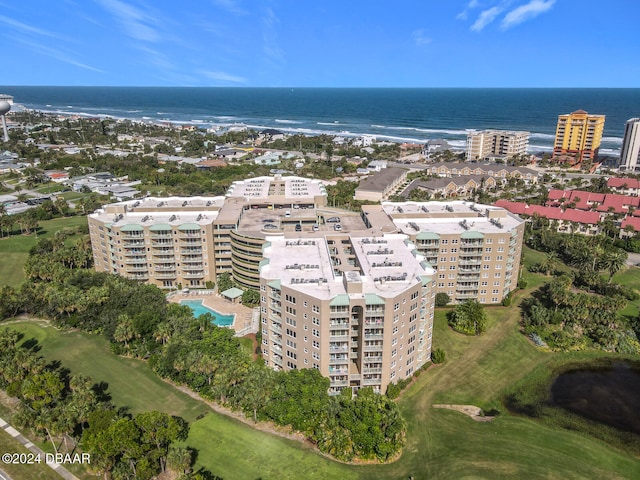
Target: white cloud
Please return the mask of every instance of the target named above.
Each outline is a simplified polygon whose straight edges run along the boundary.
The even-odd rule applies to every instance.
[[[226,11],[235,15],[246,15],[249,13],[238,5],[238,0],[212,0],[213,4]]]
[[[50,47],[39,43],[21,39],[16,39],[16,40],[29,48],[33,51],[47,57],[53,58],[77,67],[100,73],[104,73],[104,71],[92,66],[83,63],[77,60],[67,53],[61,50]]]
[[[47,37],[60,39],[61,38],[58,34],[29,25],[10,18],[0,14],[0,22],[5,24],[23,33],[40,35],[41,36],[47,36]]]
[[[465,7],[464,10],[457,15],[456,18],[460,20],[466,20],[468,17],[469,11],[474,9],[478,7],[479,5],[479,1],[477,0],[470,0]]]
[[[522,5],[507,13],[501,23],[501,29],[504,30],[508,29],[526,21],[532,19],[545,12],[551,9],[555,3],[556,0],[531,0],[529,3]]]
[[[428,45],[432,40],[430,37],[426,36],[425,32],[422,28],[413,32],[412,33],[412,37],[415,42],[417,46],[421,46]]]
[[[225,72],[215,71],[203,71],[202,74],[209,78],[213,80],[226,82],[239,83],[246,83],[246,78],[230,74]]]
[[[150,42],[158,42],[162,37],[152,25],[157,25],[161,23],[158,20],[148,15],[142,10],[119,0],[99,0],[103,7],[111,13],[122,25],[129,36],[135,39]]]
[[[266,7],[263,19],[263,52],[269,61],[277,64],[284,63],[285,59],[283,50],[279,47],[277,26],[280,22],[279,19],[271,7]]]
[[[483,30],[486,26],[493,22],[496,17],[502,13],[503,9],[501,6],[495,6],[481,12],[479,16],[475,22],[470,28],[471,30],[479,32]]]

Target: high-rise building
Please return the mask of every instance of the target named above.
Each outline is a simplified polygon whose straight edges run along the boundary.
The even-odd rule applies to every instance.
[[[467,136],[467,146],[466,155],[467,161],[480,161],[492,158],[509,158],[515,156],[527,154],[527,149],[529,137],[529,132],[519,131],[487,130],[477,131],[469,132]]]
[[[364,205],[362,209],[368,223],[374,231],[393,231],[405,233],[416,246],[417,250],[436,271],[435,288],[436,293],[446,293],[453,303],[461,303],[472,299],[484,304],[495,304],[500,302],[517,287],[525,222],[519,217],[502,208],[461,201],[433,202],[384,202],[380,205]]]
[[[626,121],[625,130],[620,157],[620,169],[628,171],[640,171],[640,118],[633,118]]]
[[[554,144],[554,156],[565,155],[574,156],[578,162],[591,161],[596,159],[601,142],[604,128],[605,119],[605,115],[591,115],[583,110],[578,110],[569,114],[559,115],[558,120]]]
[[[273,239],[264,250],[265,259],[261,268],[262,353],[266,363],[278,371],[314,367],[330,380],[330,394],[337,394],[347,387],[354,391],[364,387],[372,387],[375,392],[385,393],[387,385],[409,377],[430,359],[434,301],[433,278],[434,270],[427,264],[405,234],[379,234],[361,231],[350,234],[335,233],[296,240]]]

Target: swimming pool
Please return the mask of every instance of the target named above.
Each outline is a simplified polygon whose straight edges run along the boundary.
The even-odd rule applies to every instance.
[[[192,309],[194,317],[198,317],[206,313],[210,313],[214,318],[213,323],[218,326],[225,327],[231,326],[233,323],[235,315],[224,315],[217,312],[203,305],[203,300],[183,300],[179,302],[181,305],[185,305]]]

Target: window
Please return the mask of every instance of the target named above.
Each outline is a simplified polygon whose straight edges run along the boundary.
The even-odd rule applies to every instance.
[[[287,346],[294,348],[297,348],[297,344],[291,340],[287,339],[286,342]]]
[[[398,331],[398,326],[394,326],[392,332],[394,334],[396,334]]]
[[[501,253],[504,252],[504,247],[498,247],[497,250],[497,252]]]
[[[317,352],[312,352],[312,355],[313,359],[318,360],[319,360],[319,353]]]
[[[444,239],[446,240],[443,240],[440,242],[444,245],[448,244],[448,240]]]
[[[312,344],[313,348],[319,349],[320,345],[318,341],[314,340],[313,340]],[[319,359],[315,357],[317,354],[314,353],[314,358]]]
[[[496,258],[497,261],[501,261],[503,260],[503,256],[502,255],[498,255]]]
[[[395,346],[398,342],[398,338],[393,338],[392,341],[392,346]]]
[[[305,301],[304,300],[303,305],[305,308],[308,307],[308,303],[309,302]]]
[[[484,256],[484,261],[490,261],[491,259],[491,257],[489,256]]]
[[[285,307],[285,311],[295,316],[296,314],[296,309],[293,308],[287,305]]]
[[[288,294],[285,295],[285,300],[290,303],[295,304],[296,302],[296,298]]]
[[[392,355],[390,356],[395,357],[397,354],[397,350],[395,349],[392,350]]]
[[[487,244],[491,244],[493,243],[493,239],[489,238],[487,238],[486,240],[485,238],[485,243]]]
[[[449,268],[451,270],[456,270],[456,265],[450,265]]]
[[[312,317],[312,323],[315,325],[319,325],[320,321],[319,323],[319,318],[317,317]]]
[[[505,239],[503,238],[499,238],[498,241],[499,244],[503,244],[505,243]]]
[[[452,242],[450,243],[454,244],[458,244],[458,239],[452,239]]]
[[[446,285],[444,283],[438,283],[438,288],[442,288]]]
[[[446,257],[440,257],[440,261],[439,259],[440,262],[445,262],[447,261]]]
[[[499,294],[499,290],[497,289],[495,289],[491,291],[493,292],[491,293],[495,294]]]
[[[496,282],[495,280],[493,285],[496,286],[500,286],[501,283],[498,279]]]
[[[490,269],[490,265],[484,264],[483,267],[484,270],[488,270]]]
[[[498,272],[494,274],[494,278],[499,278],[501,277],[501,273],[499,272]]]
[[[456,257],[450,257],[450,262],[454,262],[456,261]]]
[[[292,337],[295,338],[297,337],[297,335],[296,331],[286,328],[286,333],[287,335]]]
[[[399,303],[395,303],[393,309],[394,311],[398,311],[399,309],[400,304]]]
[[[312,329],[312,335],[315,337],[319,337],[320,331],[316,329]]]
[[[443,279],[447,276],[444,274],[440,274],[439,273],[438,278]]]
[[[419,292],[417,291],[412,293],[410,298],[411,300],[415,300],[419,296]]]
[[[489,274],[487,273],[482,273],[482,278],[488,278],[489,276]]]
[[[454,287],[455,285],[455,283],[453,282],[449,282],[447,286],[450,287]]]
[[[486,249],[485,247],[485,252],[488,253],[489,253],[493,250],[492,249],[491,247],[487,247]]]
[[[456,274],[454,273],[450,273],[448,276],[449,279],[454,279],[456,278]]]
[[[492,303],[496,303],[498,302],[498,298],[497,297],[493,297],[491,301]]]
[[[320,309],[318,305],[313,305],[312,308],[312,312],[315,313],[319,313],[320,311]]]
[[[297,326],[297,322],[289,317],[287,317],[286,316],[285,321],[288,325],[295,326],[293,327]]]
[[[480,289],[480,294],[482,295],[487,293],[487,290],[485,289],[481,290]]]
[[[447,249],[445,248],[444,248],[439,251],[442,253],[447,253]]]

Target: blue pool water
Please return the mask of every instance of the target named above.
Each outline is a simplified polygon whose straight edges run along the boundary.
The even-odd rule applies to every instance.
[[[224,327],[231,326],[234,320],[234,315],[224,315],[217,312],[203,305],[203,300],[182,300],[179,304],[185,305],[191,308],[193,312],[194,317],[198,317],[206,313],[210,313],[214,318],[213,323],[218,326]]]

